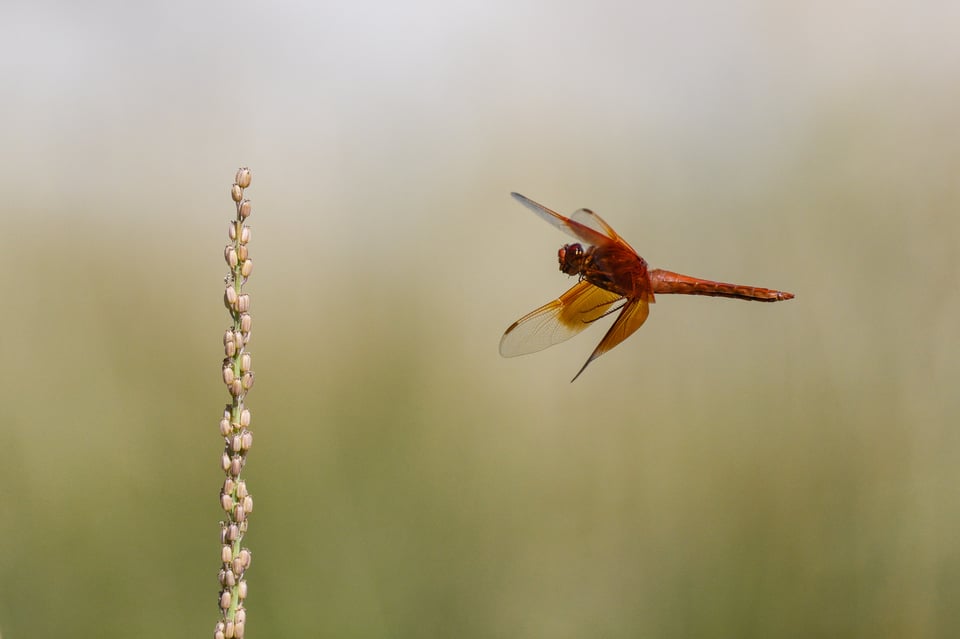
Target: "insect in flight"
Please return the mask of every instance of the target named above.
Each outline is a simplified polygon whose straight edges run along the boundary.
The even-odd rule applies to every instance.
[[[551,224],[580,242],[562,246],[558,252],[560,270],[569,275],[578,275],[579,282],[558,298],[524,316],[508,327],[501,339],[499,348],[501,356],[510,357],[536,352],[566,340],[579,333],[595,321],[619,310],[619,315],[585,363],[571,381],[575,381],[590,363],[622,342],[644,323],[656,294],[677,294],[700,295],[769,302],[793,299],[792,293],[763,288],[718,282],[691,277],[660,269],[649,270],[646,261],[598,215],[589,209],[580,209],[568,218],[517,193],[511,193],[512,197]]]

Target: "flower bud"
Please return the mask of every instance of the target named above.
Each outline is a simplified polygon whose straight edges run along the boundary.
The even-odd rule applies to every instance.
[[[252,175],[248,167],[243,167],[238,170],[235,179],[235,183],[242,188],[246,188],[249,187],[252,179]]]

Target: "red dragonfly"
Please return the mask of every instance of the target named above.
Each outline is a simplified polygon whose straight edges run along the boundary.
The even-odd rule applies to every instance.
[[[554,226],[581,242],[563,245],[558,252],[560,270],[569,275],[578,275],[579,282],[558,298],[524,316],[508,327],[500,341],[500,355],[510,357],[536,352],[564,341],[579,333],[595,321],[619,310],[619,316],[571,382],[575,381],[592,361],[621,343],[643,324],[648,315],[650,303],[655,302],[655,294],[679,294],[712,296],[768,302],[793,299],[792,293],[762,288],[718,282],[691,277],[660,269],[649,270],[646,261],[598,215],[589,209],[580,209],[568,218],[517,193],[511,193],[512,197]]]

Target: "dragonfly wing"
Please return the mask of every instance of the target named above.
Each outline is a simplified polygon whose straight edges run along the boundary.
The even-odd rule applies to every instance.
[[[615,230],[598,215],[593,211],[587,208],[583,208],[578,210],[571,215],[571,220],[595,231],[603,235],[635,252],[625,240],[617,234]]]
[[[623,297],[619,295],[595,286],[586,281],[581,281],[555,300],[535,310],[518,320],[507,329],[501,339],[499,349],[501,356],[510,357],[536,352],[569,339],[589,326],[592,322],[615,309],[614,304]]]
[[[594,246],[603,246],[618,237],[615,232],[611,235],[605,234],[603,228],[608,228],[605,222],[598,226],[590,226],[574,219],[568,218],[518,193],[511,193],[512,197],[549,223],[569,235],[587,244]]]
[[[622,342],[640,327],[645,321],[649,312],[648,301],[644,298],[636,298],[629,301],[623,308],[618,317],[583,366],[571,381],[575,381],[590,363]]]

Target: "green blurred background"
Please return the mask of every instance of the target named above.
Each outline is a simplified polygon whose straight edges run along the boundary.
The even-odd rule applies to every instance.
[[[960,122],[960,4],[715,2],[674,3],[491,2],[477,3],[5,3],[0,16],[2,230],[0,234],[0,634],[5,638],[210,636],[217,617],[219,414],[228,397],[218,378],[227,314],[221,303],[230,186],[237,165],[253,169],[253,360],[258,382],[249,398],[256,440],[246,473],[253,496],[248,637],[948,637],[960,625],[960,338]],[[793,302],[765,305],[706,298],[660,297],[644,329],[569,383],[606,327],[529,358],[501,359],[496,348],[504,327],[573,283],[557,271],[556,249],[568,239],[510,200],[511,189],[566,213],[585,205],[601,213],[656,268],[796,292]]]

